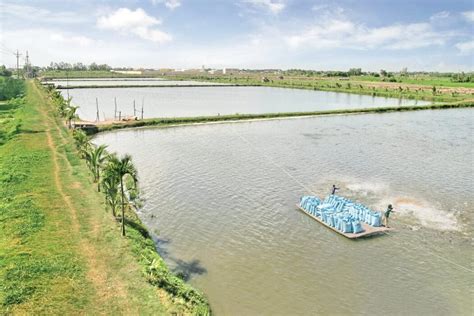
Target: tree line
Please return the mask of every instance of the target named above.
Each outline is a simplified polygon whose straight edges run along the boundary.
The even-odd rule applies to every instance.
[[[109,71],[113,68],[112,67],[106,64],[98,64],[94,62],[88,65],[80,62],[75,63],[61,62],[51,62],[50,65],[44,68],[46,70],[64,70],[85,71],[98,71],[102,70],[105,71]]]
[[[73,129],[73,136],[79,154],[85,161],[92,174],[94,182],[97,184],[97,190],[103,193],[106,204],[111,210],[114,218],[121,220],[121,227],[122,235],[125,236],[125,211],[127,208],[138,207],[140,204],[137,171],[133,163],[130,155],[118,156],[114,153],[107,152],[106,145],[97,146],[91,142],[89,136],[83,131],[79,129]],[[47,86],[49,95],[58,113],[66,122],[67,126],[71,129],[73,120],[78,119],[77,112],[78,107],[71,104],[72,98],[64,99],[60,92],[51,86]],[[120,209],[120,217],[116,212]]]

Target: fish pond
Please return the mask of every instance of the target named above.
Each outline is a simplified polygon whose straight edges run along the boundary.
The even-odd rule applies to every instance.
[[[108,150],[121,154],[130,153],[138,169],[144,205],[138,214],[156,239],[157,248],[172,269],[206,294],[216,315],[282,315],[349,314],[372,315],[379,312],[388,315],[473,315],[473,274],[473,152],[474,112],[471,108],[447,110],[319,117],[167,128],[149,128],[115,131],[97,135],[93,142],[108,145]],[[339,194],[382,211],[391,203],[395,211],[389,220],[394,232],[374,237],[349,240],[325,227],[298,210],[295,205],[302,195],[313,194],[323,197],[329,193],[333,183],[340,187]]]
[[[64,96],[72,96],[73,104],[79,106],[78,115],[85,120],[95,120],[97,113],[96,99],[99,105],[99,115],[101,120],[114,118],[115,104],[122,117],[135,115],[141,118],[141,108],[144,107],[144,118],[169,117],[184,117],[233,114],[255,114],[285,112],[301,112],[394,106],[422,105],[431,104],[431,102],[401,99],[377,97],[344,93],[268,87],[237,87],[222,86],[218,87],[151,87],[119,88],[77,89],[61,90]],[[133,106],[135,101],[136,113]]]

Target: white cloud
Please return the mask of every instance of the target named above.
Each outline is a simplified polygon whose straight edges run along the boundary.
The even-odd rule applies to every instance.
[[[84,36],[79,35],[75,35],[59,33],[51,33],[50,35],[50,39],[55,42],[66,44],[70,45],[84,47],[88,47],[95,43],[96,42],[92,39]]]
[[[138,36],[143,39],[159,43],[164,43],[172,40],[172,36],[158,29],[154,28],[157,25],[161,24],[161,21],[147,14],[143,9],[139,8],[133,11],[127,8],[120,8],[108,15],[100,16],[97,21],[97,25],[99,28],[117,31],[123,34],[133,34]]]
[[[173,10],[181,6],[181,0],[152,0],[152,3],[155,5],[161,3],[162,3],[168,8],[171,10]]]
[[[297,34],[291,35],[285,37],[287,43],[294,48],[299,48],[303,46],[309,46],[314,49],[335,48],[343,48],[364,49],[373,48],[396,49],[411,49],[436,45],[441,45],[445,43],[447,35],[441,32],[435,32],[429,23],[396,24],[382,27],[377,27],[371,28],[359,23],[355,23],[342,16],[336,18],[324,17]]]
[[[445,19],[449,17],[450,17],[450,13],[447,11],[441,11],[431,16],[430,19],[432,21],[438,20]]]
[[[325,4],[320,4],[318,5],[313,5],[311,9],[313,11],[319,11],[324,10],[329,8],[329,5]]]
[[[470,41],[457,43],[455,46],[459,50],[462,55],[468,55],[474,53],[474,40],[472,40]]]
[[[29,22],[33,21],[41,21],[44,23],[63,23],[68,24],[77,23],[81,23],[86,22],[87,18],[76,13],[71,11],[52,11],[45,9],[28,5],[8,3],[2,1],[0,4],[0,11],[4,17],[6,16],[19,18]]]
[[[462,12],[462,14],[464,17],[466,19],[471,22],[474,22],[474,11],[464,11],[466,12]]]
[[[273,14],[277,14],[281,12],[286,6],[284,2],[281,0],[244,0],[241,2],[249,4],[255,7],[258,7],[263,8],[269,11]]]

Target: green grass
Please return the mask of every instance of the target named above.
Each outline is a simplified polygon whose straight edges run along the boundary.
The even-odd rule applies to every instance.
[[[457,102],[474,98],[472,93],[453,91],[440,92],[439,88],[443,87],[462,88],[473,88],[472,83],[451,83],[450,86],[446,80],[443,80],[435,94],[432,90],[433,85],[426,80],[418,84],[422,86],[411,85],[408,81],[405,83],[387,82],[390,86],[385,87],[377,86],[377,84],[381,84],[380,78],[374,77],[363,77],[365,76],[352,77],[348,80],[341,80],[337,77],[288,77],[271,74],[259,75],[219,75],[197,74],[181,74],[177,75],[169,75],[165,78],[172,80],[192,80],[225,83],[254,86],[265,86],[298,89],[341,92],[368,95],[380,97],[385,97],[411,99],[432,101],[439,102]],[[264,83],[261,79],[264,75],[269,81]],[[439,78],[432,78],[433,82],[441,82]]]
[[[195,314],[198,310],[205,314],[208,310],[207,302],[203,296],[182,281],[176,289],[185,289],[201,301],[185,300],[154,284],[156,276],[149,272],[153,262],[160,264],[160,271],[168,272],[167,267],[156,252],[152,241],[134,213],[130,212],[127,228],[128,238],[121,238],[119,225],[105,208],[102,196],[95,191],[95,185],[84,162],[78,156],[70,133],[55,115],[46,93],[30,82],[27,86],[27,95],[24,101],[13,107],[0,104],[0,118],[8,117],[12,124],[21,124],[17,133],[11,135],[0,147],[0,314],[165,314]],[[58,182],[55,181],[55,165],[58,169]],[[5,126],[1,125],[0,130],[5,131]],[[48,142],[48,134],[53,145]]]
[[[397,81],[395,82],[422,85],[442,87],[457,87],[474,88],[474,82],[453,82],[450,77],[433,76],[423,75],[412,75],[410,76],[397,76],[393,78]],[[357,81],[361,80],[362,81],[383,82],[384,78],[371,76],[361,76],[359,77],[351,77],[351,80]]]
[[[116,73],[104,70],[100,70],[92,71],[88,70],[82,71],[76,71],[54,70],[48,70],[40,72],[40,76],[46,79],[55,79],[78,78],[121,78],[125,77],[129,78],[134,77],[143,77],[141,76],[126,74]]]

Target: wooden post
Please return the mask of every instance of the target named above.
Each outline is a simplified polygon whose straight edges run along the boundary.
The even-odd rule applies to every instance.
[[[114,120],[116,120],[117,116],[117,106],[116,97],[114,97],[114,103],[115,107],[114,114]]]
[[[119,111],[119,121],[121,121],[121,111]]]
[[[99,108],[98,99],[96,96],[96,122],[100,121],[99,112]]]
[[[133,102],[133,105],[134,117],[136,117],[136,108],[135,99]]]
[[[143,120],[144,110],[144,98],[142,98],[142,102],[141,113],[141,120]]]

